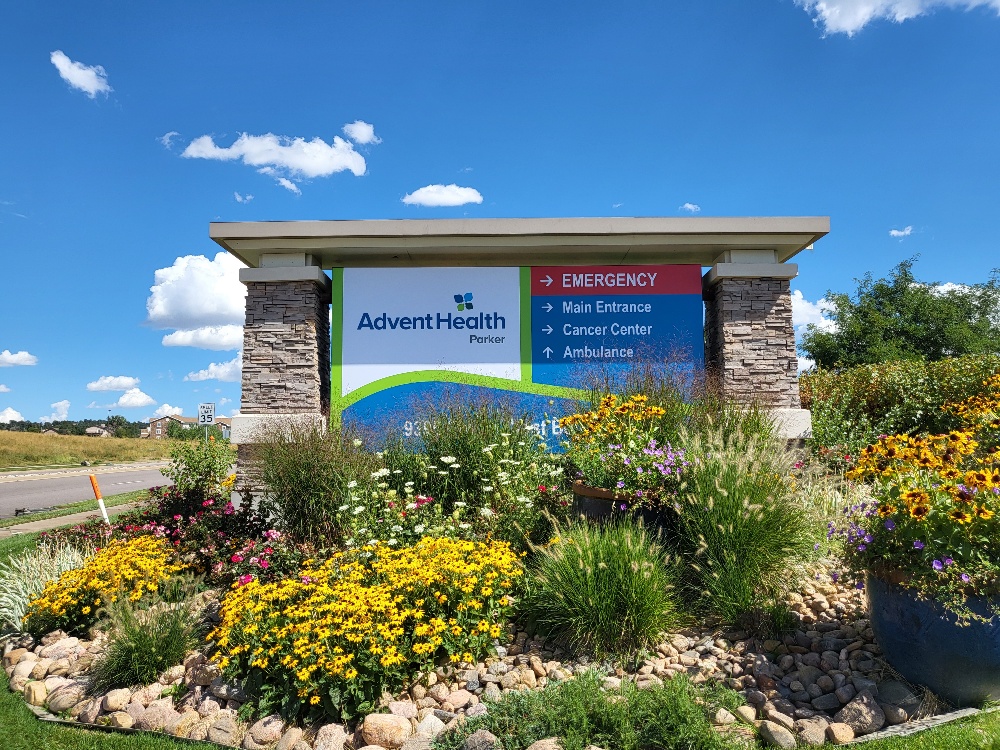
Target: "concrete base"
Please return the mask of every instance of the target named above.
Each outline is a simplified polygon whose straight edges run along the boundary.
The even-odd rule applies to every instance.
[[[237,445],[255,443],[254,438],[258,433],[280,427],[284,425],[292,425],[300,427],[316,426],[322,430],[326,430],[329,418],[321,413],[305,413],[257,414],[240,414],[232,417],[231,442]]]
[[[793,440],[803,440],[811,437],[811,413],[808,409],[778,408],[770,412],[776,423],[778,437]]]

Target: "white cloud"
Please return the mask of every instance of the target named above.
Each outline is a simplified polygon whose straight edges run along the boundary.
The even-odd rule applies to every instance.
[[[20,421],[25,421],[23,415],[19,412],[10,407],[0,410],[0,423],[6,424],[11,422]]]
[[[24,350],[14,353],[8,350],[4,350],[0,352],[0,367],[19,366],[29,366],[37,364],[38,358]]]
[[[329,144],[317,137],[309,141],[301,137],[280,136],[270,133],[258,136],[242,133],[232,145],[225,147],[218,146],[211,135],[204,135],[191,141],[182,153],[181,157],[226,161],[241,160],[243,164],[257,168],[258,172],[274,177],[280,185],[298,194],[300,189],[289,178],[307,178],[324,177],[347,170],[358,176],[365,175],[367,168],[364,157],[355,150],[352,143],[336,135]]]
[[[814,367],[815,365],[815,360],[810,358],[800,356],[796,359],[798,359],[798,372],[801,373]]]
[[[179,330],[163,337],[162,342],[163,346],[185,346],[203,349],[222,351],[237,350],[243,346],[243,327],[239,325],[231,325],[207,326],[189,330]]]
[[[401,199],[404,204],[437,207],[447,207],[464,205],[469,203],[482,204],[483,198],[477,189],[466,187],[461,187],[455,184],[446,185],[432,184],[418,189],[406,195]]]
[[[97,380],[89,383],[85,386],[88,391],[125,391],[135,387],[141,382],[138,378],[127,376],[102,376]]]
[[[351,140],[360,145],[377,144],[382,142],[382,139],[375,135],[374,126],[361,120],[344,125],[343,131]]]
[[[193,255],[176,258],[172,266],[156,270],[150,296],[147,300],[147,321],[156,328],[170,328],[188,330],[209,326],[242,325],[244,321],[246,288],[239,280],[239,269],[244,266],[237,258],[225,252],[219,252],[212,261],[202,255]]]
[[[157,402],[138,388],[131,388],[124,393],[114,404],[109,405],[109,408],[134,408],[150,406]]]
[[[993,8],[1000,15],[1000,0],[795,0],[799,5],[812,15],[815,23],[822,26],[825,34],[844,33],[851,37],[874,19],[886,19],[898,23],[926,14],[938,8],[968,10],[979,7]]]
[[[175,407],[165,403],[155,410],[154,417],[175,416],[179,416],[183,414],[183,409],[180,407]]]
[[[833,332],[837,330],[836,323],[830,319],[826,318],[824,314],[833,310],[833,306],[824,297],[815,303],[806,300],[800,290],[793,290],[791,294],[793,326],[797,335],[804,333],[807,326],[811,324],[816,326],[820,331]]]
[[[174,138],[179,136],[181,134],[176,131],[170,131],[156,139],[166,148],[171,150]]]
[[[219,380],[225,382],[238,382],[241,378],[242,356],[242,351],[232,360],[221,363],[210,363],[208,368],[195,372],[188,373],[184,378],[185,381],[192,381]]]
[[[64,80],[72,87],[84,92],[92,99],[99,93],[107,94],[113,90],[107,81],[107,74],[104,68],[99,65],[90,66],[72,60],[59,49],[51,53],[50,60]]]
[[[692,213],[697,213],[701,211],[700,205],[689,202],[686,202],[680,206],[679,205],[679,210],[686,211]]]
[[[218,403],[220,407],[232,401],[231,399],[224,397],[223,397],[219,399]]]
[[[39,422],[44,423],[58,421],[63,421],[67,419],[69,410],[71,403],[69,400],[62,400],[49,405],[53,410],[52,414],[48,416],[43,416],[39,418]]]
[[[889,231],[889,235],[894,238],[903,238],[911,235],[913,231],[913,227],[908,225],[903,230],[897,229],[892,229]]]
[[[9,387],[4,384],[0,384],[0,393],[8,393],[12,390]]]
[[[239,203],[243,204],[248,203],[254,199],[254,197],[252,194],[242,195],[238,192],[234,192],[234,199]]]

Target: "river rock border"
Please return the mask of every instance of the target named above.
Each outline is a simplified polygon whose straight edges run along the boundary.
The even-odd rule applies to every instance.
[[[629,681],[641,689],[657,686],[683,672],[696,684],[719,682],[739,692],[747,702],[733,713],[721,709],[712,719],[720,731],[759,735],[766,744],[788,749],[800,745],[852,744],[886,736],[905,735],[978,713],[974,708],[926,717],[932,704],[884,668],[867,619],[862,592],[829,583],[823,578],[802,587],[788,600],[800,626],[780,640],[758,641],[741,632],[695,629],[669,634],[644,661],[626,667],[572,656],[523,632],[511,632],[508,644],[496,646],[496,656],[465,668],[441,667],[425,675],[399,695],[383,695],[383,713],[370,714],[353,729],[336,723],[310,727],[287,726],[278,716],[269,716],[247,725],[236,714],[247,698],[239,686],[225,681],[218,666],[204,652],[191,652],[182,664],[165,671],[155,683],[136,689],[113,690],[100,696],[87,695],[89,668],[105,648],[106,636],[98,632],[90,642],[55,631],[36,644],[28,635],[7,640],[2,662],[10,684],[40,716],[111,729],[137,729],[250,750],[426,750],[435,736],[489,710],[486,701],[514,691],[536,690],[594,668],[603,673],[605,690],[616,690]]]

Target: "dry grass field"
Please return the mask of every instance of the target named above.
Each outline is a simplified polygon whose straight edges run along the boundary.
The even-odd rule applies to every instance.
[[[0,431],[0,468],[79,464],[83,461],[98,462],[118,462],[168,458],[173,441],[130,438],[100,438],[65,435],[43,435],[35,433]]]

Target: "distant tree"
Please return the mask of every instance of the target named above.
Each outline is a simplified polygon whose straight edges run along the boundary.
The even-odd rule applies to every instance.
[[[137,422],[131,422],[121,415],[111,415],[106,422],[106,426],[113,436],[122,438],[133,437],[139,437],[140,432],[145,423]]]
[[[168,423],[167,434],[169,438],[181,440],[205,440],[205,428],[196,425],[186,428],[179,423],[172,420]],[[223,437],[221,429],[216,425],[209,426],[208,434],[215,437],[216,441],[221,441]]]
[[[886,279],[873,279],[871,273],[855,280],[858,286],[854,295],[827,292],[826,298],[833,306],[828,316],[836,325],[832,331],[809,324],[799,350],[823,368],[835,368],[897,360],[934,360],[961,355],[1000,352],[1000,272],[994,269],[988,282],[971,285],[918,282],[911,271],[916,258],[900,262]]]

